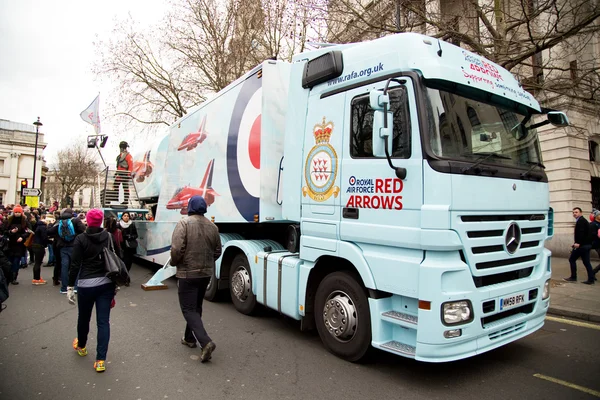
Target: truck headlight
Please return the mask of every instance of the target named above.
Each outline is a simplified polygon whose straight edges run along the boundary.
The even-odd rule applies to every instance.
[[[542,300],[545,300],[549,298],[550,294],[550,279],[544,283],[543,291]]]
[[[473,320],[473,316],[472,307],[470,301],[466,300],[460,300],[462,301],[448,302],[442,304],[442,317],[444,324],[448,325],[452,325],[464,323],[469,322]]]

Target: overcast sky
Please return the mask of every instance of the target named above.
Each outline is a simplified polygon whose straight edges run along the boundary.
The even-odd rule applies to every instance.
[[[0,0],[0,119],[23,123],[32,124],[39,116],[43,125],[41,130],[48,145],[44,153],[46,160],[52,162],[58,150],[70,141],[94,133],[92,126],[87,124],[80,118],[80,114],[93,100],[100,91],[101,98],[100,111],[102,132],[110,136],[104,156],[111,163],[118,152],[118,141],[123,140],[142,144],[144,140],[135,140],[133,131],[116,137],[110,122],[104,119],[103,103],[109,95],[108,88],[101,86],[90,71],[95,58],[94,41],[108,39],[116,18],[124,20],[130,12],[133,18],[145,24],[156,23],[165,12],[166,0],[102,0],[98,1],[76,0]]]

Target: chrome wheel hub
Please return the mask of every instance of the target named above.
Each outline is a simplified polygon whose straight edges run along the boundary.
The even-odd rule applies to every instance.
[[[247,270],[243,267],[239,267],[233,275],[231,280],[232,290],[235,296],[239,301],[244,302],[248,298],[251,288],[250,280],[250,276]]]
[[[339,291],[335,291],[329,295],[325,303],[323,311],[323,318],[325,326],[333,337],[340,341],[346,342],[350,340],[356,332],[358,318],[355,306],[353,301],[346,293]]]

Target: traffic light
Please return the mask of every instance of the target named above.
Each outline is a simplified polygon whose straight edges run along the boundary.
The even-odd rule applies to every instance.
[[[21,182],[21,196],[23,192],[23,188],[24,189],[28,187],[28,180],[26,179],[22,179]]]

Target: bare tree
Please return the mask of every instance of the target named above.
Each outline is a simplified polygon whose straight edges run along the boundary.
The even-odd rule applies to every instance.
[[[93,184],[98,174],[98,168],[93,151],[87,149],[85,144],[76,142],[69,147],[57,152],[57,160],[52,169],[52,171],[56,178],[56,183],[60,186],[59,197],[62,206],[66,206],[65,202],[66,196],[73,198],[74,194],[85,186]]]
[[[160,124],[169,125],[187,113],[188,109],[204,101],[201,87],[195,86],[195,79],[188,79],[189,72],[169,51],[169,46],[161,41],[149,38],[162,36],[162,32],[156,29],[145,33],[131,18],[118,23],[114,29],[111,41],[97,43],[99,56],[95,68],[96,75],[109,79],[116,84],[110,105],[113,116],[122,117],[126,121],[134,121],[141,124]]]
[[[97,43],[99,57],[95,69],[97,75],[114,83],[115,87],[110,106],[111,113],[129,122],[145,124],[169,124],[186,114],[190,107],[200,104],[208,93],[220,91],[236,79],[267,58],[290,60],[292,56],[305,48],[307,41],[322,39],[325,26],[321,8],[314,6],[326,0],[171,0],[171,10],[160,25],[149,30],[143,30],[130,18],[117,24],[113,32],[113,40]]]
[[[563,106],[567,104],[598,109],[600,105],[599,91],[600,85],[600,64],[593,57],[593,46],[598,46],[600,3],[594,0],[464,0],[460,1],[424,0],[390,0],[372,1],[350,0],[333,0],[328,3],[330,39],[337,42],[352,42],[399,32],[414,31],[428,34],[467,48],[499,64],[519,76],[526,89],[533,91],[548,104],[555,104],[560,97]]]

